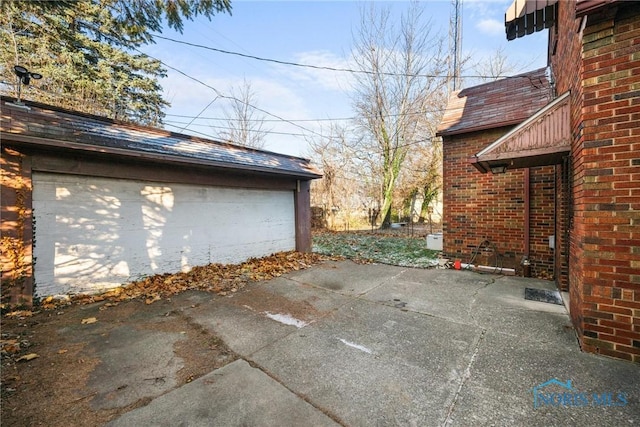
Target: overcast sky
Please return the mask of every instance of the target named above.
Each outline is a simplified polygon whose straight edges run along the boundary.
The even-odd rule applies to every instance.
[[[144,52],[163,61],[168,67],[168,77],[161,81],[166,97],[172,104],[165,119],[166,129],[215,138],[226,122],[219,120],[228,101],[217,94],[229,95],[231,86],[239,87],[245,78],[251,85],[256,96],[255,105],[265,111],[265,128],[270,130],[265,148],[272,151],[308,157],[308,148],[303,135],[311,136],[329,126],[330,120],[354,116],[350,96],[351,82],[349,73],[297,67],[242,57],[158,39],[156,44],[143,48]],[[182,34],[167,30],[161,34],[165,37],[218,49],[269,59],[337,68],[353,68],[349,60],[352,43],[352,33],[358,30],[361,7],[368,3],[349,1],[252,1],[232,0],[232,15],[217,15],[210,21],[203,17],[186,23]],[[545,67],[547,30],[512,41],[507,42],[504,31],[504,13],[512,0],[463,0],[463,55],[471,57],[469,63],[474,63],[502,48],[509,61],[519,66],[518,72]],[[425,19],[430,19],[433,32],[447,36],[451,8],[451,1],[424,0]],[[379,7],[389,7],[399,16],[410,4],[406,1],[376,2]],[[468,69],[465,74],[475,74],[474,69]]]

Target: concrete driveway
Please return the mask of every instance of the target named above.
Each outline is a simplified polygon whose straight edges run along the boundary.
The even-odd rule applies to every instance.
[[[98,395],[109,392],[113,403],[116,371],[108,370],[110,359],[113,366],[133,366],[124,359],[134,354],[147,377],[161,372],[168,379],[161,388],[138,389],[136,397],[147,396],[151,402],[112,421],[110,426],[347,426],[396,425],[408,426],[479,425],[637,425],[640,421],[640,372],[639,365],[581,352],[564,306],[524,300],[524,287],[554,289],[549,282],[448,270],[426,270],[377,265],[361,265],[346,261],[327,263],[266,282],[254,284],[226,297],[196,292],[185,293],[171,303],[190,322],[222,338],[239,357],[231,363],[180,387],[170,380],[181,363],[167,349],[178,337],[168,334],[130,339],[128,344],[114,342],[100,350],[103,361],[93,379]],[[121,374],[134,381],[135,369]]]

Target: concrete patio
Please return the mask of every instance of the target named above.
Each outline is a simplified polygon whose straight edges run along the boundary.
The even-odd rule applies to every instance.
[[[181,362],[171,351],[172,345],[181,339],[180,332],[145,334],[127,324],[110,331],[107,344],[95,347],[102,360],[88,386],[96,392],[92,406],[126,405],[145,397],[151,402],[112,421],[110,426],[195,426],[404,425],[408,426],[481,425],[634,425],[640,422],[640,372],[639,365],[581,352],[564,306],[524,300],[524,287],[554,289],[551,282],[450,270],[427,270],[378,265],[363,265],[347,261],[330,262],[265,282],[256,283],[225,297],[190,291],[172,299],[171,307],[158,304],[156,317],[179,311],[188,321],[221,338],[238,356],[237,360],[181,386],[173,380]],[[155,376],[167,379],[161,385],[140,380]],[[534,400],[534,390],[543,393]],[[128,319],[125,323],[145,320]]]

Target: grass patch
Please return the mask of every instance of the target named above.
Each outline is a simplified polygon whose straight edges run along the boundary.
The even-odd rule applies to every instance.
[[[356,233],[319,233],[313,235],[313,251],[320,254],[332,256],[341,256],[358,261],[367,261],[409,267],[427,268],[437,265],[437,251],[427,249],[425,238],[415,238]]]

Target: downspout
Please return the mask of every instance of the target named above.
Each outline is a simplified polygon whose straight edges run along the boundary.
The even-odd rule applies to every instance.
[[[525,168],[524,173],[524,256],[522,261],[523,271],[523,277],[531,277],[530,254],[530,168]]]

